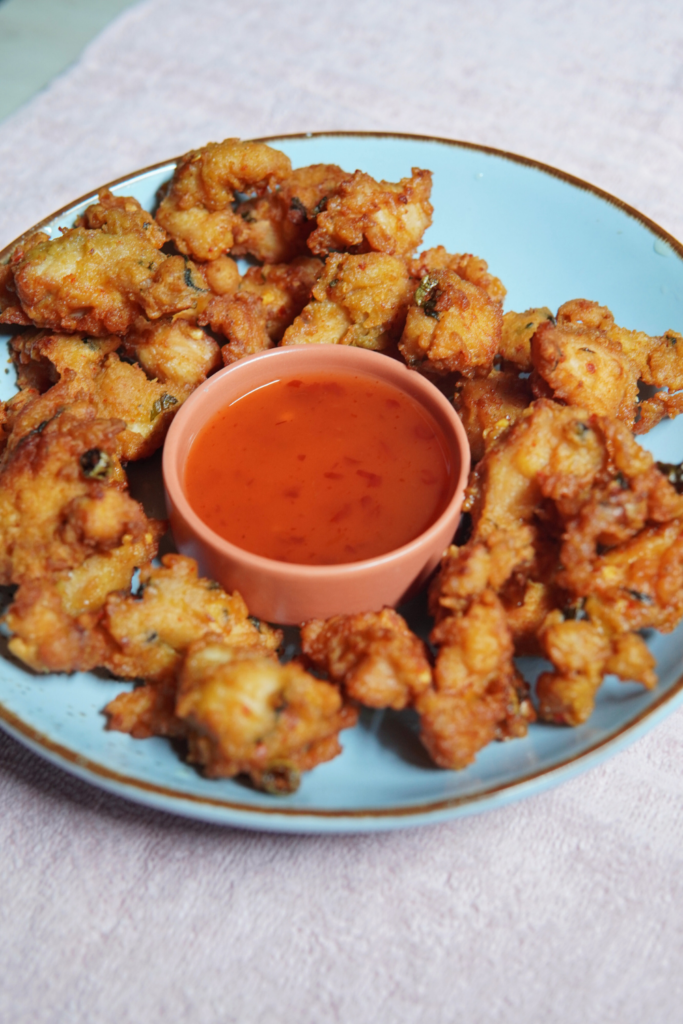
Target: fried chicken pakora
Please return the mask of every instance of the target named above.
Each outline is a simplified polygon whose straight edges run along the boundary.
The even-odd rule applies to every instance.
[[[344,701],[337,687],[315,678],[295,662],[280,664],[275,657],[233,648],[219,639],[206,638],[192,645],[183,664],[176,706],[177,715],[186,724],[190,761],[201,765],[206,776],[216,778],[247,774],[257,787],[272,793],[290,793],[298,788],[301,773],[335,757],[341,752],[338,735],[341,730],[356,725],[357,709]]]
[[[411,632],[403,618],[391,608],[385,608],[378,612],[333,617],[327,621],[312,620],[304,624],[301,631],[302,652],[315,668],[327,673],[331,680],[342,685],[348,696],[368,707],[403,709],[430,686],[432,675],[425,645]]]
[[[378,252],[359,255],[334,253],[328,256],[321,273],[312,290],[312,300],[284,333],[282,345],[321,343],[354,345],[379,351],[386,350],[398,339],[402,330],[414,285],[409,275],[406,261],[401,257]]]
[[[431,272],[422,278],[408,310],[405,326],[399,344],[399,350],[409,366],[430,371],[439,375],[455,372],[468,376],[487,373],[492,368],[494,358],[500,346],[502,323],[501,304],[490,297],[485,289],[460,276],[453,270],[446,268]]]
[[[291,162],[284,154],[262,143],[245,142],[232,138],[219,143],[210,143],[198,150],[189,152],[179,162],[169,186],[161,201],[156,217],[157,223],[166,231],[182,254],[203,261],[215,259],[231,251],[245,220],[232,209],[236,194],[261,195],[283,181],[291,171]]]

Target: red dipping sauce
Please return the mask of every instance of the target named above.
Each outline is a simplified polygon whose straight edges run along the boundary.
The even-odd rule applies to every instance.
[[[359,374],[308,374],[274,381],[239,398],[210,419],[193,441],[186,464],[184,486],[188,502],[199,517],[220,536],[246,551],[279,561],[312,565],[328,565],[360,561],[387,553],[415,539],[438,519],[451,499],[459,473],[442,432],[430,414],[417,401],[387,383]]]

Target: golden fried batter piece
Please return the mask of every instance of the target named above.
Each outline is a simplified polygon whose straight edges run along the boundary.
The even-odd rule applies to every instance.
[[[589,300],[577,299],[563,304],[558,310],[556,326],[549,322],[540,325],[534,336],[531,347],[531,357],[535,372],[533,380],[535,393],[585,407],[591,412],[619,417],[638,433],[646,432],[666,415],[674,416],[683,410],[683,336],[671,330],[660,337],[650,337],[642,332],[627,330],[616,325],[609,309]],[[638,380],[646,384],[668,389],[638,404]]]
[[[220,348],[224,365],[228,365],[246,356],[274,347],[275,343],[268,333],[266,308],[260,296],[249,292],[239,292],[231,297],[222,296],[212,300],[204,316],[214,331],[229,339],[228,343]]]
[[[531,371],[533,367],[531,356],[531,340],[539,326],[547,321],[554,324],[555,320],[550,310],[546,307],[530,308],[522,313],[510,312],[503,315],[503,325],[499,353],[505,362],[513,364],[523,371]]]
[[[282,182],[291,172],[291,163],[284,154],[262,143],[245,142],[232,138],[219,143],[210,143],[200,149],[186,154],[179,162],[171,182],[160,204],[156,217],[157,222],[170,236],[181,253],[203,261],[216,259],[231,250],[235,241],[235,234],[245,222],[232,208],[236,193],[259,196]]]
[[[228,595],[215,581],[199,577],[196,561],[180,555],[163,556],[161,567],[143,565],[140,571],[139,588],[136,594],[120,592],[110,594],[101,621],[101,629],[111,641],[102,664],[115,674],[127,678],[145,678],[145,684],[129,692],[120,693],[107,707],[108,728],[129,733],[138,739],[154,735],[175,736],[184,735],[185,727],[174,711],[179,668],[191,643],[209,635],[226,645],[270,657],[281,644],[281,633],[249,616],[247,607],[239,594]]]
[[[408,312],[404,331],[399,343],[399,348],[409,366],[427,370],[441,375],[456,371],[466,376],[489,373],[500,344],[502,317],[500,304],[492,300],[484,289],[460,277],[451,269],[437,271],[424,277],[416,291]]]
[[[29,236],[17,245],[11,253],[10,261],[0,266],[0,324],[8,324],[16,326],[27,326],[31,324],[31,320],[24,311],[16,293],[12,263],[12,259],[16,260],[20,259],[24,252],[38,244],[49,240],[49,234],[38,232]]]
[[[140,571],[140,585],[137,594],[112,593],[107,600],[102,624],[118,644],[118,652],[106,666],[115,674],[127,678],[143,678],[149,681],[174,676],[184,653],[192,642],[210,634],[219,637],[226,644],[263,653],[276,651],[281,641],[281,633],[250,617],[246,606],[239,593],[227,594],[216,581],[199,577],[196,561],[185,556],[168,554],[163,557],[161,567],[145,564]]]
[[[683,613],[683,498],[654,464],[652,456],[640,447],[625,426],[617,421],[596,422],[594,429],[600,432],[608,461],[606,469],[579,510],[567,523],[562,545],[560,583],[578,597],[586,599],[585,610],[610,635],[645,628],[654,628],[667,632],[676,627]]]
[[[139,317],[124,340],[123,350],[126,355],[137,360],[149,378],[157,381],[161,384],[169,384],[189,392],[203,382],[208,376],[222,365],[219,346],[207,332],[187,321],[170,317],[151,322]]]
[[[0,324],[7,324],[17,326],[27,326],[31,324],[31,320],[22,309],[14,285],[14,278],[11,266],[8,264],[0,265]]]
[[[277,190],[258,198],[248,200],[237,205],[237,213],[243,222],[235,228],[235,243],[232,248],[233,255],[250,255],[266,263],[283,263],[310,253],[306,243],[316,224],[316,218],[349,175],[336,165],[320,164],[293,170]]]
[[[322,273],[313,288],[313,299],[285,332],[282,344],[324,343],[353,345],[381,351],[388,349],[400,335],[414,286],[408,273],[406,262],[402,257],[377,252],[358,255],[334,253],[326,260]]]
[[[584,723],[593,711],[595,696],[605,674],[614,673],[621,679],[639,682],[647,688],[656,686],[655,660],[641,636],[631,632],[611,639],[589,621],[566,620],[560,610],[548,613],[539,635],[543,652],[552,663],[556,671],[542,673],[537,682],[537,695],[541,717],[546,721],[575,726]]]
[[[202,292],[206,290],[203,281],[181,256],[167,257],[138,232],[110,234],[101,229],[78,228],[68,229],[60,238],[40,242],[23,253],[15,253],[11,261],[16,291],[25,313],[37,326],[68,332],[80,331],[99,337],[111,334],[125,334],[140,314],[152,319],[195,307]]]
[[[247,774],[256,787],[275,794],[293,792],[299,787],[300,773],[334,757],[341,752],[338,736],[340,730],[354,725],[357,719],[356,709],[344,703],[338,688],[307,673],[295,661],[282,665],[273,657],[232,647],[218,639],[207,638],[192,645],[183,664],[175,712],[188,726],[189,760],[201,765],[206,775],[213,778]]]
[[[147,531],[137,540],[125,534],[119,546],[90,555],[76,568],[25,581],[19,586],[5,620],[12,634],[8,649],[36,672],[87,671],[108,663],[115,648],[113,639],[100,625],[100,612],[109,592],[129,589],[135,569],[155,556],[159,538],[166,528],[166,523],[149,519]]]
[[[579,406],[598,414],[618,417],[632,426],[635,420],[639,373],[637,365],[623,352],[620,346],[598,330],[559,322],[555,325],[546,319],[534,333],[531,343],[531,358],[535,371],[542,378],[540,388],[534,377],[533,384],[536,395],[548,395],[572,405]]]
[[[473,462],[479,461],[487,450],[500,435],[519,419],[534,398],[527,378],[520,377],[517,371],[493,369],[487,377],[465,379],[457,384],[454,399],[454,403],[466,430]]]
[[[246,355],[271,347],[281,340],[286,330],[310,300],[313,287],[322,270],[322,261],[309,257],[300,257],[287,264],[275,264],[250,268],[237,283],[237,289],[231,293],[218,295],[212,298],[205,312],[199,319],[199,323],[209,323],[212,329],[230,340],[222,349],[223,360],[226,365]]]
[[[535,716],[524,682],[514,668],[512,639],[503,607],[490,589],[473,600],[463,615],[446,616],[434,629],[431,640],[440,646],[434,673],[434,686],[416,698],[415,705],[420,717],[421,739],[434,761],[443,768],[461,769],[473,762],[478,751],[493,740],[524,736]]]
[[[10,584],[77,567],[91,554],[111,550],[125,542],[141,540],[149,530],[149,522],[140,505],[128,496],[117,479],[115,452],[123,424],[119,421],[98,419],[92,405],[84,402],[73,405],[37,427],[4,456],[0,471],[0,583]]]
[[[428,688],[433,678],[425,646],[410,630],[402,617],[390,607],[378,612],[335,616],[325,621],[312,620],[304,624],[301,631],[302,652],[316,668],[327,673],[333,682],[341,683],[348,696],[369,707],[403,709]]]
[[[421,253],[410,262],[410,271],[412,276],[419,280],[438,270],[448,269],[454,271],[458,276],[483,289],[493,301],[502,303],[507,291],[500,279],[489,273],[487,262],[479,257],[469,254],[449,254],[443,246],[437,246]]]
[[[334,251],[370,252],[375,251],[395,255],[409,255],[420,244],[424,233],[431,223],[433,208],[429,200],[432,182],[431,172],[413,168],[411,177],[402,179],[399,183],[378,182],[362,171],[357,171],[339,184],[337,191],[329,199],[324,210],[317,215],[317,226],[308,239],[308,246],[315,255],[324,256]]]
[[[99,192],[97,203],[87,207],[82,216],[78,218],[74,226],[92,229],[101,229],[104,233],[113,235],[138,234],[155,248],[160,249],[168,239],[166,232],[156,223],[152,215],[143,209],[138,201],[132,197],[114,196],[109,189],[104,189]]]
[[[12,416],[12,432],[8,443],[10,447],[45,420],[49,420],[62,408],[85,398],[93,404],[100,418],[124,420],[124,429],[117,435],[116,454],[124,460],[140,459],[153,453],[162,443],[173,416],[195,385],[149,380],[141,366],[122,361],[113,349],[121,343],[115,336],[103,339],[94,339],[84,335],[61,335],[48,332],[32,332],[12,340],[13,353],[22,378],[30,385],[45,377],[58,376],[58,382],[42,394],[37,394]]]

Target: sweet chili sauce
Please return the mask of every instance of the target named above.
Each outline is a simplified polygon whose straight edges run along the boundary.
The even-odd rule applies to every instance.
[[[250,552],[284,562],[325,565],[359,561],[387,553],[413,540],[438,519],[451,498],[457,471],[442,432],[430,414],[415,400],[388,383],[359,374],[307,374],[275,381],[250,392],[223,409],[206,424],[192,444],[185,469],[185,492],[191,507],[208,526],[225,539]]]

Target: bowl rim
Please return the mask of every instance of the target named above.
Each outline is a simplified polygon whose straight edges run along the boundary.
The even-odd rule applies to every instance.
[[[349,345],[301,344],[275,347],[247,356],[215,373],[194,391],[178,411],[171,424],[163,446],[162,471],[168,507],[170,498],[178,513],[195,536],[199,536],[231,560],[249,563],[253,569],[270,575],[333,581],[355,575],[360,575],[389,566],[432,543],[438,534],[455,515],[455,506],[461,507],[471,467],[471,453],[468,438],[460,417],[452,404],[431,381],[399,360],[390,358],[384,353]],[[385,374],[372,372],[372,366],[383,367],[398,378],[410,379],[441,413],[442,419],[449,423],[457,443],[458,471],[453,477],[452,492],[447,504],[435,521],[410,541],[381,555],[357,561],[334,564],[311,564],[279,561],[244,549],[224,538],[205,523],[191,505],[185,492],[178,465],[178,448],[183,442],[182,432],[186,430],[185,420],[195,413],[208,389],[221,388],[221,382],[248,365],[260,363],[265,367],[271,362],[291,358],[284,354],[305,352],[310,360],[325,363],[339,358],[353,360],[348,372],[359,371],[388,383]],[[426,401],[402,388],[397,378],[390,383],[410,396],[436,420]],[[209,419],[192,428],[193,439]],[[447,444],[450,440],[439,422]]]

